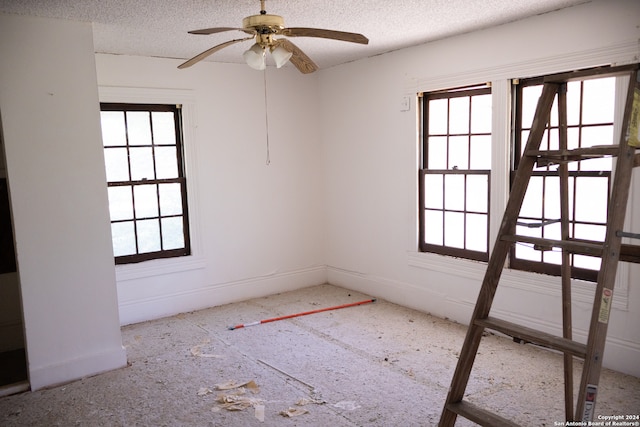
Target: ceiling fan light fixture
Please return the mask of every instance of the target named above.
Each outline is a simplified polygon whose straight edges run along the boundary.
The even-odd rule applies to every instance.
[[[252,47],[243,53],[243,57],[246,63],[252,68],[258,70],[264,70],[266,67],[265,49],[256,42]]]
[[[271,49],[271,53],[274,60],[277,68],[281,68],[283,66],[288,62],[292,55],[292,53],[281,46],[276,46],[275,48]]]

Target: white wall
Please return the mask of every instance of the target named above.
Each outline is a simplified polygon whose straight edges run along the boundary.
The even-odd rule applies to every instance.
[[[113,255],[110,241],[104,167],[100,136],[98,98],[91,26],[86,24],[0,15],[0,104],[16,244],[18,267],[22,294],[29,377],[32,390],[126,365],[126,358],[120,336]]]
[[[201,63],[183,71],[176,68],[182,61],[128,56],[96,55],[101,101],[154,102],[182,103],[185,117],[186,170],[194,254],[190,257],[117,267],[117,275],[121,322],[125,324],[326,282],[324,262],[324,205],[322,183],[321,147],[319,138],[317,76],[302,75],[289,66],[279,70],[270,67],[267,71],[269,148],[271,163],[267,165],[267,137],[265,119],[264,74],[244,65]]]
[[[467,34],[321,71],[319,84],[328,240],[326,255],[329,282],[352,288],[463,323],[468,323],[487,264],[417,253],[417,191],[418,151],[416,93],[492,81],[494,96],[494,115],[493,158],[494,166],[508,160],[508,79],[525,77],[613,63],[636,63],[640,56],[638,18],[640,14],[640,1],[597,1],[485,30]],[[506,270],[494,304],[493,314],[560,335],[561,325],[559,280],[545,276]],[[620,264],[604,365],[640,377],[640,265]],[[591,285],[576,283],[574,290],[574,320],[576,339],[585,339],[593,294]],[[494,169],[492,180],[492,234],[496,232],[507,197],[507,175],[504,169]],[[637,170],[628,230],[640,231],[640,184]],[[403,113],[399,105],[404,96],[411,97],[411,110]]]

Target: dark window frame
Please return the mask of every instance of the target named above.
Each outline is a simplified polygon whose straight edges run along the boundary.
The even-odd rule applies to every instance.
[[[419,226],[418,247],[419,251],[485,262],[489,260],[490,235],[491,169],[460,169],[456,168],[446,169],[429,169],[429,154],[428,145],[429,137],[437,135],[429,133],[429,100],[449,99],[491,94],[491,87],[486,85],[465,87],[433,92],[422,94],[421,99],[421,162],[418,179],[419,183]],[[453,212],[462,214],[464,218],[464,246],[466,247],[467,241],[466,234],[467,228],[466,214],[480,214],[486,216],[486,252],[471,249],[454,247],[445,245],[444,212]],[[443,202],[442,209],[427,208],[425,204],[425,180],[427,175],[443,175],[443,195],[445,188],[445,177],[453,175],[464,175],[465,198],[463,210],[446,209]],[[467,209],[466,184],[469,175],[485,175],[487,179],[487,212],[478,212]],[[426,224],[425,216],[427,211],[441,211],[443,216],[442,245],[425,242]],[[464,136],[469,137],[468,144],[473,136],[491,136],[491,132],[473,133],[469,122],[469,132],[459,134],[449,133],[449,120],[447,120],[447,133],[436,136],[447,137],[447,150],[449,150],[449,137]],[[468,120],[471,122],[471,112]],[[471,101],[468,108],[472,108]],[[470,149],[467,156],[471,156]]]
[[[153,127],[151,119],[151,112],[170,112],[174,114],[175,142],[178,177],[171,178],[148,179],[121,181],[108,181],[107,186],[112,187],[131,186],[132,197],[134,234],[136,246],[136,253],[130,255],[114,256],[117,265],[136,263],[157,259],[171,258],[191,255],[191,250],[186,180],[184,162],[184,146],[181,105],[117,103],[107,102],[100,104],[101,111],[142,112],[149,112],[151,131]],[[163,215],[158,209],[158,215],[140,218],[136,216],[134,186],[156,185],[156,196],[159,201],[159,185],[179,183],[182,208],[182,214]],[[162,250],[150,252],[140,252],[139,248],[136,221],[158,219],[159,240]],[[184,247],[173,249],[162,249],[163,242],[162,233],[162,218],[170,218],[173,217],[182,217]],[[149,146],[153,152],[152,156],[155,160],[155,147],[166,146],[174,146],[174,144],[156,144],[153,140],[153,132],[151,132],[152,141]],[[128,139],[128,129],[126,146],[127,152],[129,177],[131,178],[131,163],[129,155],[130,145]],[[127,222],[132,222],[128,219],[123,220],[111,220],[111,224]],[[102,149],[123,148],[123,146],[114,146],[104,145]],[[156,170],[156,164],[154,160],[153,164],[154,174]],[[144,145],[135,145],[135,147],[144,147]],[[125,128],[126,126],[126,113],[125,115]]]
[[[523,97],[522,92],[525,87],[541,85],[546,81],[556,80],[556,75],[552,75],[518,80],[512,86],[512,143],[510,177],[510,184],[512,184],[521,156],[522,149],[526,142],[523,137],[522,108]],[[578,170],[569,170],[569,179],[573,181],[572,192],[570,200],[574,203],[569,212],[573,212],[573,217],[569,219],[570,235],[574,236],[575,225],[593,225],[602,226],[607,222],[598,222],[580,221],[575,219],[576,188],[577,190],[576,179],[594,177],[607,178],[607,193],[606,202],[608,216],[609,202],[611,192],[612,170],[604,171],[581,170],[580,165]],[[509,259],[509,268],[517,270],[539,273],[555,276],[561,276],[561,265],[544,261],[544,254],[541,261],[528,260],[516,257],[516,245],[510,248]],[[581,81],[580,110],[583,110],[583,98],[584,82],[590,79],[612,76],[607,74],[608,68],[596,68],[596,69],[576,71],[570,75],[564,74],[564,82],[573,81]],[[598,271],[574,266],[573,261],[574,254],[571,254],[571,278],[593,282],[597,281]],[[599,126],[614,126],[613,122],[592,123],[586,124],[582,122],[582,113],[578,124],[568,125],[568,129],[579,129],[579,146],[582,146],[582,129]],[[545,170],[534,170],[532,177],[543,177],[543,186],[547,178],[560,178],[557,170],[550,170],[548,165]],[[555,219],[545,217],[544,205],[542,209],[542,218],[534,218],[520,217],[521,219],[544,222]],[[558,124],[551,125],[548,121],[545,137],[550,138],[551,130],[557,131]],[[544,204],[544,186],[543,188],[542,204]],[[617,143],[613,140],[612,145]]]

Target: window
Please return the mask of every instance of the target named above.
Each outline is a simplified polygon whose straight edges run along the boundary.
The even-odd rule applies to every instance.
[[[482,261],[488,261],[490,171],[491,167],[491,131],[492,115],[490,87],[482,86],[424,94],[422,98],[422,145],[421,168],[419,174],[419,250],[424,251]]]
[[[185,178],[183,163],[181,117],[181,107],[173,105],[101,103],[101,119],[114,255],[116,264],[133,263],[153,259],[190,255],[190,248]]]
[[[599,77],[593,75],[566,83],[567,111],[567,145],[569,149],[599,145],[617,144],[614,138],[615,77]],[[603,242],[605,235],[612,166],[612,158],[600,158],[568,163],[569,175],[569,238]],[[518,219],[516,234],[557,240],[561,240],[560,211],[560,182],[557,164],[536,165]],[[520,80],[513,88],[514,102],[514,160],[512,170],[513,177],[528,137],[538,99],[542,89],[542,79]],[[518,244],[511,250],[510,261],[511,268],[560,276],[561,250],[535,247],[531,245]],[[571,254],[572,277],[596,282],[601,258],[575,254]],[[559,149],[559,134],[557,101],[556,97],[540,150]]]

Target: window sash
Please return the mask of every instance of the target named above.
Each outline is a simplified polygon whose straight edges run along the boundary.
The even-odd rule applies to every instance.
[[[571,238],[585,238],[582,236],[574,237],[578,227],[605,227],[610,194],[612,165],[614,160],[608,158],[607,163],[601,162],[590,171],[587,163],[577,162],[569,163],[570,195],[569,193],[570,211],[569,225]],[[608,77],[603,75],[602,68],[593,71],[585,70],[571,74],[574,94],[579,86],[578,114],[574,114],[574,119],[568,123],[567,133],[573,132],[574,142],[578,147],[587,146],[585,135],[602,129],[610,131],[611,141],[602,140],[599,144],[615,144],[613,136],[613,116],[599,122],[583,122],[582,118],[585,107],[584,82],[596,78]],[[523,92],[528,87],[542,85],[551,76],[521,80],[513,87],[513,121],[514,125],[512,134],[513,142],[511,176],[512,184],[522,153],[529,128],[523,125]],[[585,221],[576,216],[576,212],[581,212],[585,209],[577,209],[576,202],[585,194],[579,195],[578,183],[586,182],[588,178],[606,180],[606,197],[601,201],[605,212],[600,221]],[[513,269],[536,272],[556,276],[561,276],[561,266],[558,258],[553,262],[554,254],[540,251],[539,261],[518,257],[519,247],[515,245],[510,249],[509,267]],[[583,255],[570,254],[571,277],[587,281],[596,281],[599,269],[580,266]],[[550,146],[550,149],[558,149],[553,145],[555,136],[559,132],[557,116],[557,97],[556,99],[541,147]],[[540,196],[541,214],[536,217],[519,215],[519,219],[543,222],[554,219],[545,216],[546,193],[544,189]],[[549,178],[559,177],[557,171],[552,169],[553,166],[535,167],[532,178],[541,177],[544,181]],[[594,258],[589,262],[595,266],[598,261]],[[615,91],[612,91],[615,104]],[[600,240],[594,238],[584,240]]]
[[[118,141],[114,144],[104,140],[105,158],[110,151],[126,150],[126,171],[120,171],[122,176],[110,179],[108,170],[108,188],[130,189],[129,193],[131,209],[121,218],[111,218],[112,228],[127,227],[131,230],[123,236],[128,236],[128,249],[132,254],[115,255],[115,264],[135,263],[153,259],[190,255],[191,251],[190,245],[186,180],[184,175],[181,113],[178,105],[101,103],[101,111],[123,112],[125,144]],[[165,133],[155,134],[154,126],[155,120],[153,112],[168,113],[173,114],[173,134],[170,141],[159,138]],[[149,135],[133,135],[134,128],[130,129],[127,112],[147,112],[149,123]],[[147,160],[145,174],[138,174],[132,165],[135,161],[134,150],[146,150]],[[162,189],[166,189],[175,184],[179,190],[179,200],[170,200],[176,197],[162,196]],[[161,149],[171,149],[169,158],[175,159],[169,165],[169,173],[165,170],[167,166],[166,157],[163,164]],[[154,199],[148,212],[144,212],[140,201],[142,196]],[[146,241],[154,244],[145,248],[143,237],[145,225],[150,233]],[[180,208],[168,208],[167,199]],[[177,224],[183,232],[175,233]],[[171,132],[166,127],[163,132]],[[168,179],[162,175],[172,175]]]
[[[490,166],[491,158],[491,118],[489,114],[489,127],[478,129],[473,103],[474,97],[491,94],[491,87],[475,86],[430,93],[422,96],[422,165],[419,171],[419,236],[418,249],[422,252],[429,252],[481,261],[489,261],[489,242],[491,170],[485,166]],[[430,100],[447,100],[445,124],[439,123],[430,129]],[[469,202],[471,177],[485,177],[486,187],[486,199],[476,198],[474,202]],[[445,189],[448,179],[462,184],[462,196],[458,195],[456,203],[447,203],[447,193]],[[428,194],[431,189],[425,182],[430,177],[442,176],[442,189],[434,189],[435,197],[441,199],[441,203],[433,203]],[[451,102],[456,102],[468,111],[463,113],[468,123],[451,124],[451,113],[457,108],[451,106]],[[430,144],[439,143],[446,151],[444,163],[441,154],[438,162],[430,162]],[[484,222],[484,234],[474,233],[474,237],[470,238],[471,227]],[[481,147],[486,149],[484,162],[474,161],[478,148],[473,147]],[[436,226],[430,231],[430,224]],[[473,246],[483,246],[481,250]],[[482,205],[482,209],[477,209],[478,205]],[[436,218],[440,223],[433,222]],[[452,222],[458,226],[452,227]]]

